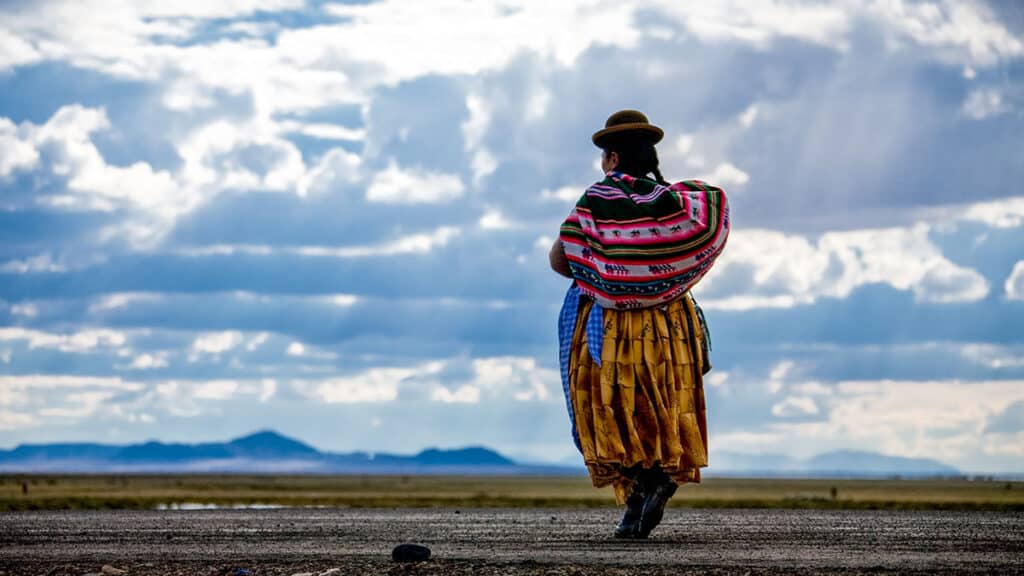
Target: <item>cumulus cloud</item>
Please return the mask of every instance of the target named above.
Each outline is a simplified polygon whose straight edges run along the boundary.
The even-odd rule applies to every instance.
[[[72,105],[63,107],[54,114],[45,125],[35,128],[33,136],[37,146],[52,149],[54,172],[68,175],[68,190],[72,195],[58,200],[59,205],[90,209],[109,210],[123,204],[158,211],[175,211],[175,205],[186,200],[180,196],[171,176],[165,171],[155,171],[144,161],[124,167],[109,165],[91,140],[91,134],[111,128],[105,110]]]
[[[474,385],[482,389],[509,394],[514,400],[527,401],[531,400],[546,401],[554,398],[553,390],[560,387],[558,373],[554,370],[538,366],[536,359],[529,357],[495,357],[475,359],[472,364]]]
[[[111,165],[103,156],[92,139],[95,134],[111,130],[111,125],[103,108],[88,108],[75,104],[61,107],[42,126],[26,122],[18,128],[19,139],[10,141],[9,131],[10,121],[0,120],[0,145],[5,149],[4,160],[0,160],[0,176],[37,167],[44,162],[46,171],[67,181],[60,193],[40,194],[35,202],[60,210],[109,212],[117,210],[126,210],[130,217],[120,227],[101,234],[100,238],[125,235],[138,243],[150,242],[169,228],[176,216],[193,208],[199,198],[193,191],[180,185],[168,171],[154,169],[146,162],[136,162],[127,166]]]
[[[373,403],[394,401],[398,396],[399,385],[402,381],[417,376],[418,370],[414,368],[377,368],[353,376],[327,379],[321,382],[295,381],[291,382],[292,387],[312,398],[329,403]],[[424,367],[428,372],[431,367]]]
[[[458,198],[463,195],[465,188],[460,178],[456,175],[432,172],[420,169],[403,169],[392,161],[385,169],[376,173],[366,192],[366,199],[371,202],[392,203],[444,203]]]
[[[987,280],[976,271],[958,266],[947,259],[929,237],[930,226],[922,223],[910,228],[877,229],[827,233],[814,240],[807,237],[766,230],[737,230],[732,234],[728,250],[700,287],[710,295],[704,302],[711,308],[744,309],[759,307],[787,307],[812,303],[822,297],[844,298],[858,287],[870,284],[887,284],[897,289],[912,292],[918,301],[948,303],[977,301],[985,297],[989,288]]]

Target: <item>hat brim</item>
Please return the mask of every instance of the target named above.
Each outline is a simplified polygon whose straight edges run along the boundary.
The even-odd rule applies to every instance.
[[[597,146],[603,148],[610,138],[616,135],[621,135],[622,133],[631,132],[649,137],[652,144],[660,142],[664,136],[663,130],[655,125],[647,123],[625,123],[603,129],[593,134],[592,139],[593,143]]]

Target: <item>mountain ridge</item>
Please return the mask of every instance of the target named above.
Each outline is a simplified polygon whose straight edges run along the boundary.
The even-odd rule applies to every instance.
[[[272,430],[261,430],[226,442],[170,443],[152,440],[137,444],[110,445],[90,443],[22,444],[10,450],[0,450],[0,470],[13,471],[141,471],[240,471],[269,472],[293,470],[304,472],[415,472],[436,469],[440,471],[512,471],[523,466],[488,448],[476,446],[449,449],[429,448],[412,455],[361,452],[341,453],[325,452]]]
[[[90,443],[23,444],[9,450],[0,450],[0,472],[120,472],[173,473],[177,472],[350,473],[368,474],[383,473],[583,474],[582,459],[560,464],[520,463],[482,445],[448,449],[430,448],[408,455],[359,451],[344,453],[326,452],[272,430],[259,430],[226,442],[170,443],[152,440],[137,444],[113,445]],[[892,456],[866,451],[840,450],[820,454],[804,460],[778,454],[747,454],[724,451],[714,451],[709,472],[712,476],[746,476],[946,477],[963,475],[958,469],[933,459]]]

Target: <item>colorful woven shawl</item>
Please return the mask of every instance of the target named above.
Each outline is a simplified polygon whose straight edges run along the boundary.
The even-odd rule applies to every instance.
[[[639,179],[619,172],[610,172],[605,179],[588,188],[561,227],[560,237],[574,277],[581,290],[604,308],[627,309],[654,306],[673,300],[697,283],[709,269],[724,247],[729,231],[729,214],[725,195],[722,190],[697,180],[682,181],[666,187],[646,179]]]

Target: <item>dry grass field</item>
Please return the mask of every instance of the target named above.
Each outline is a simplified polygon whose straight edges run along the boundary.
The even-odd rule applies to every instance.
[[[610,489],[595,489],[585,477],[395,476],[159,475],[0,475],[0,511],[60,509],[146,509],[186,505],[245,506],[412,507],[588,507],[615,506]],[[698,485],[683,486],[670,504],[677,507],[706,508],[784,508],[916,510],[1024,510],[1024,482],[954,479],[922,480],[740,479],[733,478],[710,478]]]

